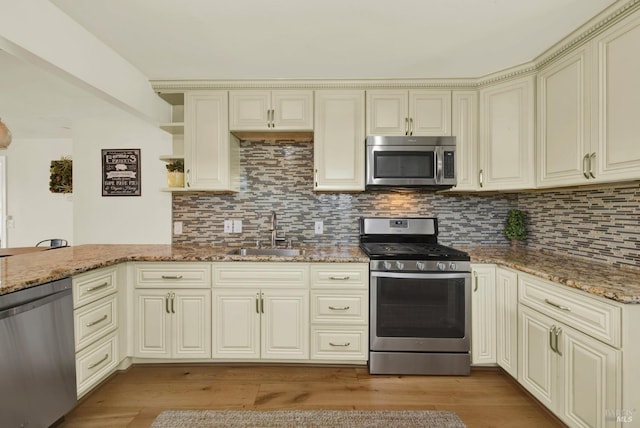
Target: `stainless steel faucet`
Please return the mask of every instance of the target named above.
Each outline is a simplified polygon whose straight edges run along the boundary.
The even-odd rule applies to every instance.
[[[277,237],[277,217],[275,211],[273,211],[272,210],[270,223],[271,223],[270,227],[271,235],[271,247],[275,249],[277,242],[285,242],[286,240],[285,236],[281,237]]]

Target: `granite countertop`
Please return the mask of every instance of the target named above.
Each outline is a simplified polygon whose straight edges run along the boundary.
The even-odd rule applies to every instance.
[[[326,262],[355,262],[368,263],[368,257],[356,246],[315,246],[303,247],[305,254],[298,256],[276,256],[232,255],[226,254],[235,247],[204,245],[181,245],[83,245],[8,257],[0,258],[0,295],[94,269],[129,261],[181,261],[185,262],[238,261]],[[504,246],[475,246],[471,247],[455,247],[470,254],[472,263],[489,263],[511,268],[578,289],[622,303],[640,304],[640,268],[618,268],[607,264],[535,250],[520,249],[514,250]]]
[[[278,256],[232,255],[226,254],[235,247],[204,245],[82,245],[70,247],[60,248],[34,253],[0,258],[0,295],[91,270],[123,262],[134,261],[181,261],[185,262],[240,261],[324,262],[355,262],[368,263],[370,259],[356,246],[321,246],[299,247],[305,250],[304,254],[299,256]]]

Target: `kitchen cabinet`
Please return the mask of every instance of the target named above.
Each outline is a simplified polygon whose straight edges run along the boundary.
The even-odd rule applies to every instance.
[[[119,309],[122,297],[119,292],[119,268],[115,266],[96,270],[74,276],[72,281],[74,308],[74,331],[76,355],[76,372],[77,394],[79,398],[86,394],[89,390],[114,372],[125,355],[121,355],[122,339],[119,327],[122,321],[122,313]]]
[[[365,191],[365,92],[361,90],[322,90],[315,93],[314,171],[314,191]]]
[[[214,311],[213,358],[224,359],[299,360],[309,360],[309,268],[307,264],[289,263],[223,263],[214,263],[213,270],[214,274],[213,289]]]
[[[471,318],[471,361],[472,365],[483,365],[487,364],[492,365],[496,365],[496,296],[495,291],[496,269],[495,265],[480,265],[474,264],[472,267],[472,275]]]
[[[210,264],[206,263],[138,263],[134,265],[135,289],[133,294],[134,302],[134,356],[141,358],[194,358],[211,359],[211,287]]]
[[[439,136],[451,136],[451,90],[388,90],[367,90],[366,135],[392,135]]]
[[[273,91],[265,90],[260,91],[248,90],[230,91],[230,120],[229,124],[231,131],[313,131],[313,91],[297,90],[277,90]]]
[[[453,91],[452,96],[452,135],[456,137],[456,172],[457,184],[453,190],[478,190],[478,95],[477,91]]]
[[[496,357],[497,364],[513,377],[517,379],[518,349],[518,333],[517,329],[518,321],[518,272],[497,266],[496,271]]]
[[[368,335],[369,306],[368,291],[369,268],[367,263],[313,263],[310,268],[311,288],[311,359],[337,363],[346,362],[352,363],[356,362],[365,363],[368,359],[369,346]]]
[[[185,94],[185,137],[184,141],[185,181],[185,190],[198,191],[239,191],[239,140],[229,133],[228,120],[228,95],[226,91],[190,91]]]
[[[535,76],[527,76],[484,87],[480,90],[480,116],[479,165],[478,178],[480,188],[484,190],[501,190],[534,188],[535,184],[534,137],[534,80]]]

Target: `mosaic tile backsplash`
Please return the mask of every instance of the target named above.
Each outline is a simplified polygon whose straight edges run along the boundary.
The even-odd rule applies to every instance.
[[[201,243],[254,246],[259,239],[264,245],[270,241],[270,213],[276,211],[279,235],[293,240],[294,246],[314,244],[333,245],[339,244],[354,245],[358,243],[358,218],[362,216],[436,216],[439,222],[439,241],[445,245],[506,244],[502,229],[507,210],[517,206],[517,197],[513,195],[466,195],[438,194],[422,191],[375,191],[360,193],[317,193],[313,191],[313,143],[273,142],[241,142],[241,192],[234,194],[190,193],[173,193],[173,220],[183,222],[183,234],[173,236],[173,243]],[[242,220],[242,233],[224,234],[224,220]],[[324,233],[320,235],[313,234],[316,219],[324,222]]]

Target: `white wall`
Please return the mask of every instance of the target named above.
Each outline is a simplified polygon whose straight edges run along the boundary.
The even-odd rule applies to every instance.
[[[57,238],[67,239],[71,244],[74,240],[73,233],[73,194],[56,194],[49,191],[50,162],[72,154],[72,143],[70,139],[14,139],[9,148],[2,153],[6,156],[7,178],[7,218],[12,218],[14,226],[7,227],[7,247],[33,246],[42,239]]]
[[[146,122],[124,112],[112,110],[102,117],[73,124],[74,185],[74,242],[79,245],[88,243],[119,244],[133,243],[138,244],[167,244],[171,242],[171,194],[158,190],[166,184],[166,170],[163,163],[159,159],[159,155],[171,153],[171,136]],[[141,149],[141,196],[102,196],[101,165],[101,148]]]

